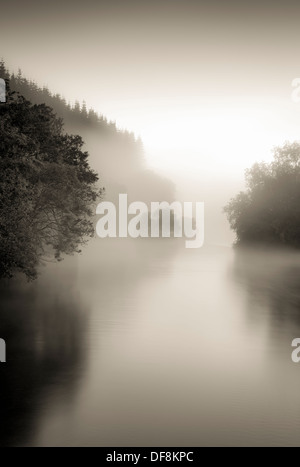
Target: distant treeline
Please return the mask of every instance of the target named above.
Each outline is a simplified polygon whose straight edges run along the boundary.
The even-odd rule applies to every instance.
[[[239,193],[225,208],[231,227],[236,232],[237,242],[241,244],[250,243],[278,244],[296,247],[300,247],[300,142],[287,143],[282,147],[277,147],[274,151],[274,161],[269,164],[263,163],[257,163],[250,169],[246,171],[247,191]]]
[[[127,131],[119,131],[115,123],[107,120],[104,116],[99,114],[92,109],[88,110],[84,101],[81,103],[77,100],[73,106],[67,102],[65,98],[59,94],[54,94],[49,90],[47,86],[39,87],[37,83],[24,77],[20,68],[17,74],[11,72],[7,69],[3,59],[0,63],[0,77],[9,81],[10,89],[17,92],[35,104],[45,104],[53,109],[64,121],[67,125],[71,124],[75,125],[77,124],[94,127],[100,129],[103,134],[114,134],[118,133],[125,141],[137,142],[134,134]]]

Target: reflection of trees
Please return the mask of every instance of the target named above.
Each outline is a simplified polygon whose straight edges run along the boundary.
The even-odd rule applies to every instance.
[[[0,445],[5,446],[23,444],[30,438],[35,429],[35,422],[42,410],[46,408],[45,402],[50,388],[52,397],[55,393],[55,386],[58,382],[63,389],[59,396],[66,403],[71,400],[77,388],[78,379],[85,357],[83,342],[83,335],[86,324],[86,316],[72,297],[63,295],[49,284],[50,290],[46,286],[39,289],[34,285],[24,286],[23,290],[17,289],[12,285],[7,289],[1,284],[1,336],[7,341],[7,363],[1,366],[0,407],[1,426],[0,431]]]
[[[294,251],[280,250],[265,250],[261,248],[237,248],[235,254],[235,260],[233,270],[235,280],[247,290],[249,302],[249,309],[253,312],[260,308],[267,308],[279,323],[291,322],[295,325],[300,326],[300,280],[299,282],[300,272],[299,253]]]
[[[109,326],[122,320],[129,326],[136,312],[136,307],[131,305],[140,283],[151,279],[157,272],[157,268],[164,268],[167,273],[179,248],[185,248],[181,239],[108,239],[104,240],[94,239],[79,258],[68,258],[64,263],[47,266],[39,280],[31,284],[0,283],[0,334],[7,342],[7,363],[1,366],[0,403],[1,426],[0,431],[0,445],[4,446],[29,444],[35,439],[42,420],[47,420],[47,410],[51,410],[54,401],[63,407],[71,404],[77,392],[80,380],[84,381],[88,355],[85,336],[90,337],[88,332],[90,315],[77,301],[79,293],[83,302],[89,309],[93,309],[100,329],[109,332]]]

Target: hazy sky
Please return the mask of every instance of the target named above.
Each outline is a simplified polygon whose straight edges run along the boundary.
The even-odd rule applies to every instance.
[[[61,93],[69,100],[83,100],[110,119],[142,136],[150,164],[166,170],[195,171],[220,169],[220,173],[242,174],[244,168],[256,160],[269,157],[271,147],[288,139],[298,139],[300,118],[300,105],[291,100],[292,80],[300,76],[299,46],[300,42],[300,1],[256,1],[147,0],[68,1],[60,0],[11,0],[1,5],[1,54],[10,68],[16,71],[20,66],[26,76],[34,79],[41,85],[47,84],[52,91]]]

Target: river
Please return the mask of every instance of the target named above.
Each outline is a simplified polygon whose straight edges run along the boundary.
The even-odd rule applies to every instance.
[[[241,250],[220,246],[207,246],[198,250],[185,250],[182,240],[97,240],[91,242],[79,258],[72,257],[59,264],[47,264],[37,281],[29,284],[20,280],[1,284],[0,336],[7,341],[7,363],[1,365],[0,384],[1,410],[0,446],[199,446],[298,445],[300,433],[300,366],[291,361],[291,341],[300,335],[300,254],[295,252],[249,249]]]

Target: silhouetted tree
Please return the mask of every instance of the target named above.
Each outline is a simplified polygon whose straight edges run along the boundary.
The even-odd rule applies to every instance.
[[[94,234],[93,224],[90,219],[93,204],[101,193],[95,187],[98,177],[90,168],[88,162],[88,153],[82,151],[83,142],[80,136],[64,134],[62,120],[57,118],[52,109],[44,105],[34,105],[19,95],[9,91],[7,104],[0,106],[0,169],[1,173],[0,190],[0,277],[11,277],[17,272],[21,272],[31,279],[36,277],[38,266],[43,257],[52,255],[59,261],[63,253],[68,254],[78,251],[79,245],[85,243],[87,237]]]
[[[36,83],[25,78],[20,71],[19,75],[10,74],[3,61],[0,65],[0,78],[7,78],[10,82],[11,89],[19,93],[35,105],[44,104],[52,108],[57,115],[63,119],[65,131],[70,134],[81,135],[86,144],[86,148],[90,155],[90,164],[96,172],[102,173],[107,189],[107,195],[111,200],[121,192],[127,192],[132,199],[138,199],[147,203],[157,200],[173,201],[175,189],[170,181],[158,176],[156,173],[147,171],[143,142],[130,132],[118,129],[115,122],[108,121],[105,117],[93,110],[85,111],[85,106],[81,107],[78,101],[76,105],[69,105],[62,96],[52,94],[47,87],[39,87]]]
[[[282,147],[274,148],[274,160],[271,164],[261,163],[256,163],[251,169],[246,171],[247,191],[239,193],[225,208],[231,227],[236,233],[238,242],[259,242],[278,243],[300,247],[300,143],[287,143]]]

